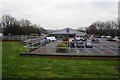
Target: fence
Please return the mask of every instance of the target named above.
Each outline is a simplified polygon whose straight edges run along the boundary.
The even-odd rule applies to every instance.
[[[5,35],[2,37],[0,37],[2,40],[20,40],[24,41],[28,39],[31,39],[38,38],[38,36],[30,36],[18,35]]]
[[[86,46],[86,41],[83,41],[83,44],[80,44],[78,47],[77,42],[73,42],[73,43],[65,41],[59,40],[53,42],[51,41],[46,40],[43,36],[37,37],[39,36],[33,37],[35,36],[15,36],[9,35],[11,36],[3,36],[2,39],[5,40],[20,40],[24,42],[25,44],[25,46],[24,46],[30,54],[43,54],[58,55],[98,55],[113,56],[119,56],[120,48],[120,42],[118,41],[119,42],[115,41],[107,41],[101,38],[100,37],[100,42],[93,41],[92,44],[93,47],[91,48]]]
[[[77,42],[70,43],[70,42],[59,40],[52,42],[48,42],[42,39],[32,39],[34,40],[29,40],[26,42],[26,46],[24,47],[26,47],[28,52],[30,52],[30,54],[42,54],[47,55],[45,54],[54,55],[96,55],[100,56],[98,55],[109,56],[119,56],[118,51],[119,51],[118,42],[114,41],[104,41],[96,42],[92,42],[93,47],[91,48],[86,46],[86,41],[83,41],[83,44],[80,44],[80,46],[77,46]]]

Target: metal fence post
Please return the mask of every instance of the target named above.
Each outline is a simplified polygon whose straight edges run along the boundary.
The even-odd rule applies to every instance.
[[[70,42],[68,42],[68,45],[69,49],[68,47],[69,55],[71,53],[70,50]]]
[[[42,53],[42,41],[40,39],[40,53]]]
[[[28,41],[26,41],[27,53],[29,53],[29,46]]]

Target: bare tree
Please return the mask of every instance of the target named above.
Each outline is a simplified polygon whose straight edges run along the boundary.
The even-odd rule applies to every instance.
[[[13,17],[9,15],[4,15],[3,14],[1,23],[3,27],[3,33],[6,35],[12,34],[13,35],[17,35],[21,33],[20,31],[21,29],[20,25],[19,27],[19,22]]]
[[[87,28],[87,30],[90,34],[94,34],[93,33],[97,35],[105,35],[108,36],[106,35],[114,36],[118,35],[118,25],[117,21],[107,21],[103,22],[99,21],[97,21],[93,23]]]
[[[39,34],[47,32],[46,31],[46,30],[38,25],[34,24],[32,24],[29,20],[25,19],[22,19],[18,21],[18,20],[13,17],[9,15],[3,15],[1,20],[2,20],[0,24],[2,24],[0,26],[0,30],[4,29],[3,30],[4,35],[10,35],[8,34],[15,35],[29,35],[33,33]]]

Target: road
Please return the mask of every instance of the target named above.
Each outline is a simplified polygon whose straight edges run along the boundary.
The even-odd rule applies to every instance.
[[[117,42],[106,41],[105,39],[100,39],[100,43],[93,43],[93,48],[85,48],[87,47],[83,48],[79,48],[75,47],[76,48],[69,48],[68,46],[68,53],[57,53],[56,51],[56,47],[58,43],[63,42],[61,41],[51,42],[39,48],[32,52],[33,53],[44,54],[42,53],[47,54],[71,54],[75,55],[73,54],[78,55],[108,55],[117,56],[118,55]]]

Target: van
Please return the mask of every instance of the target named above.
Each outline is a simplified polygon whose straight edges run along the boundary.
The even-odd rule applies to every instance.
[[[47,37],[45,38],[51,41],[56,41],[56,38],[54,37]]]

